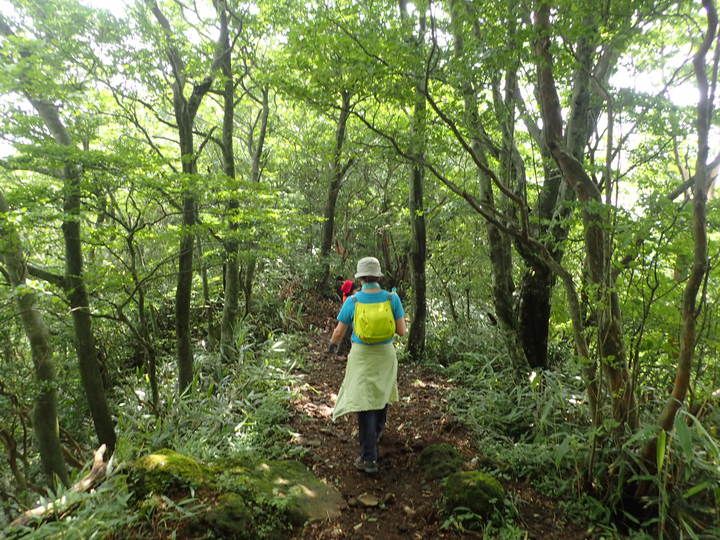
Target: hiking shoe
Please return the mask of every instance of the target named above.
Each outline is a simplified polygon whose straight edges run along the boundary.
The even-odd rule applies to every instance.
[[[369,474],[373,474],[378,472],[378,468],[377,461],[373,460],[364,460],[360,457],[353,463],[357,469]]]

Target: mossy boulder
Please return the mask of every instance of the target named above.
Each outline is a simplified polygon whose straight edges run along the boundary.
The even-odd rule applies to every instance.
[[[212,531],[219,538],[287,538],[288,524],[301,525],[306,522],[338,516],[346,501],[335,488],[324,483],[302,464],[294,461],[277,461],[227,460],[203,465],[191,457],[167,449],[163,449],[134,461],[130,468],[128,483],[136,500],[142,500],[152,494],[172,496],[184,496],[192,490],[199,490],[208,509],[194,520],[193,526],[199,529]]]
[[[503,503],[505,496],[505,492],[501,484],[493,477],[485,473],[477,471],[463,471],[452,474],[445,479],[444,484],[443,506],[446,514],[451,514],[455,508],[462,507],[467,508],[484,519],[489,517],[493,510]]]
[[[190,457],[169,449],[163,449],[143,457],[135,461],[130,467],[129,484],[136,498],[142,498],[151,493],[171,495],[188,491],[212,483],[213,477],[211,469],[199,463]]]
[[[270,497],[285,508],[293,524],[298,525],[308,521],[337,517],[345,504],[343,497],[335,488],[321,481],[301,463],[294,461],[266,461],[254,463],[237,463],[224,469],[220,476],[222,485],[234,491],[241,489],[252,489],[262,497]]]
[[[254,516],[252,507],[249,506],[245,497],[235,493],[227,493],[218,497],[216,504],[209,510],[201,520],[198,520],[198,528],[204,526],[211,530],[217,535],[223,538],[246,538],[250,539],[254,529]]]
[[[440,479],[462,469],[464,461],[463,457],[457,449],[451,445],[444,443],[427,446],[419,456],[418,463],[424,476],[429,479]]]
[[[251,497],[235,493],[226,493],[219,496],[212,506],[203,514],[199,514],[194,520],[192,529],[198,533],[206,533],[210,531],[215,538],[223,538],[237,540],[256,540],[260,538],[265,540],[290,538],[290,526],[283,512],[279,509],[267,504],[260,504]]]

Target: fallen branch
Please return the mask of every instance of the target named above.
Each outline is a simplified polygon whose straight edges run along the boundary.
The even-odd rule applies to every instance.
[[[60,513],[68,508],[64,508],[68,502],[68,495],[72,493],[81,493],[89,491],[100,483],[105,477],[107,464],[104,460],[104,455],[106,451],[106,445],[102,444],[94,454],[93,463],[90,471],[87,475],[77,482],[60,498],[48,503],[26,511],[12,522],[10,526],[23,526],[34,519],[41,518],[52,512]]]

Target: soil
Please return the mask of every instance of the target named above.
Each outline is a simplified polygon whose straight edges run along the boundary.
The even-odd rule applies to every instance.
[[[437,510],[443,487],[439,481],[426,480],[417,464],[418,455],[428,445],[445,442],[454,446],[465,456],[468,469],[478,456],[468,432],[462,424],[448,414],[447,397],[452,388],[439,374],[416,365],[400,363],[398,375],[400,401],[390,406],[385,434],[380,446],[379,473],[371,476],[353,467],[359,448],[355,415],[347,415],[332,423],[331,414],[344,374],[346,357],[325,353],[334,322],[334,318],[315,315],[309,317],[318,334],[310,342],[305,372],[299,387],[300,397],[294,402],[293,429],[297,433],[295,442],[308,450],[303,460],[318,476],[336,487],[346,500],[347,506],[337,518],[312,523],[296,533],[295,539],[404,539],[468,538],[480,535],[442,526],[444,521]],[[530,539],[576,539],[589,538],[586,527],[566,520],[558,509],[557,502],[536,492],[528,483],[503,483],[515,502],[519,512],[518,525],[527,531]],[[316,313],[334,313],[338,308],[333,302],[320,302],[312,309]],[[361,502],[368,494],[378,502],[378,506],[366,506]]]

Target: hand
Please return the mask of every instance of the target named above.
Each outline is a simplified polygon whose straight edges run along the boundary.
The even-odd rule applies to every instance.
[[[338,345],[334,343],[331,343],[328,345],[327,352],[331,354],[336,353],[337,353],[338,349]]]

